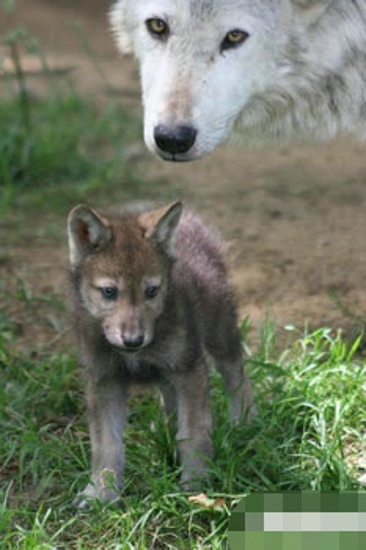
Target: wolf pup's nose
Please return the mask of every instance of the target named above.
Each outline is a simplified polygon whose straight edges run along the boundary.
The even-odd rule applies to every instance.
[[[190,126],[186,126],[182,125],[174,127],[170,127],[163,125],[157,125],[154,129],[154,137],[156,144],[160,150],[172,154],[186,153],[190,150],[194,143],[197,135],[197,130]]]
[[[127,350],[136,351],[141,347],[144,341],[144,335],[142,334],[136,334],[138,335],[133,335],[123,336],[123,341],[124,345]]]

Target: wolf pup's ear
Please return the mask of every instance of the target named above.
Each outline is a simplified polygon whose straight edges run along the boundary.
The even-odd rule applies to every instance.
[[[183,205],[179,200],[166,206],[162,207],[150,212],[144,213],[139,216],[139,222],[145,231],[145,237],[160,245],[169,254],[174,255],[174,234],[182,213]]]
[[[105,247],[111,239],[112,233],[111,229],[106,221],[95,211],[88,207],[83,205],[79,205],[70,212],[68,218],[68,231],[69,255],[71,267],[75,267],[80,264],[83,258],[94,251],[99,250]]]

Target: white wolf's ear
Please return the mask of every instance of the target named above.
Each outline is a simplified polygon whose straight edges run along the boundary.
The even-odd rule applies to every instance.
[[[290,0],[294,7],[298,9],[300,17],[303,21],[306,26],[315,23],[321,16],[330,4],[334,3],[335,0]]]
[[[127,15],[126,12],[126,5],[128,0],[117,0],[110,10],[109,13],[109,19],[112,30],[114,36],[119,49],[123,53],[130,53],[133,51],[131,39],[128,30],[126,22]]]
[[[174,234],[182,213],[183,205],[179,200],[164,207],[159,208],[153,211],[141,214],[138,219],[140,224],[145,229],[145,237],[162,246],[168,254],[174,255]]]
[[[107,222],[95,211],[88,207],[83,205],[79,205],[72,209],[68,217],[68,231],[69,253],[70,264],[72,268],[76,267],[87,255],[94,251],[102,249],[107,245],[111,238],[112,232]]]

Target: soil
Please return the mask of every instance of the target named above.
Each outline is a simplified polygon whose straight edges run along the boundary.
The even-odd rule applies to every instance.
[[[134,144],[137,162],[141,156],[147,177],[155,177],[172,182],[179,198],[195,209],[208,223],[219,227],[230,244],[229,258],[233,281],[237,290],[241,317],[249,316],[253,328],[252,335],[268,314],[281,326],[294,325],[302,329],[307,322],[312,328],[325,325],[348,332],[356,326],[363,326],[366,310],[366,158],[364,146],[345,141],[322,146],[282,147],[262,152],[224,146],[205,159],[187,164],[170,164],[154,158],[146,151],[142,142]],[[107,25],[106,13],[109,2],[93,0],[17,0],[15,13],[0,17],[0,35],[17,25],[23,25],[40,41],[57,86],[63,86],[65,75],[71,73],[78,89],[101,102],[113,95],[141,117],[140,95],[137,66],[132,58],[122,58],[117,52]],[[3,231],[6,262],[0,258],[5,278],[22,280],[28,294],[23,302],[10,305],[11,316],[20,326],[20,337],[34,347],[47,341],[50,346],[66,328],[60,325],[62,316],[49,311],[39,299],[29,306],[32,296],[41,296],[50,293],[62,297],[63,266],[65,262],[64,227],[55,223],[61,236],[59,248],[43,230],[45,219],[32,223],[31,237],[24,246],[9,244],[10,226]],[[38,93],[42,90],[44,76],[37,56],[25,55],[23,63],[27,72],[28,86]],[[13,69],[7,60],[5,66],[8,76]]]

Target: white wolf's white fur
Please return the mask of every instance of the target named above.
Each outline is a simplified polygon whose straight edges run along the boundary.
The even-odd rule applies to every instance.
[[[281,140],[306,139],[330,140],[338,134],[348,135],[353,134],[366,140],[366,0],[118,0],[111,11],[111,21],[120,50],[134,53],[140,63],[144,112],[145,141],[150,150],[168,160],[193,160],[210,152],[235,130],[249,143],[271,142]],[[154,140],[154,128],[161,124],[166,126],[187,125],[197,129],[197,140],[188,152],[176,155],[159,151]],[[145,21],[153,17],[162,19],[169,25],[170,34],[166,42],[153,39],[146,29]],[[246,30],[250,36],[240,47],[220,52],[220,45],[227,32],[235,29]]]

